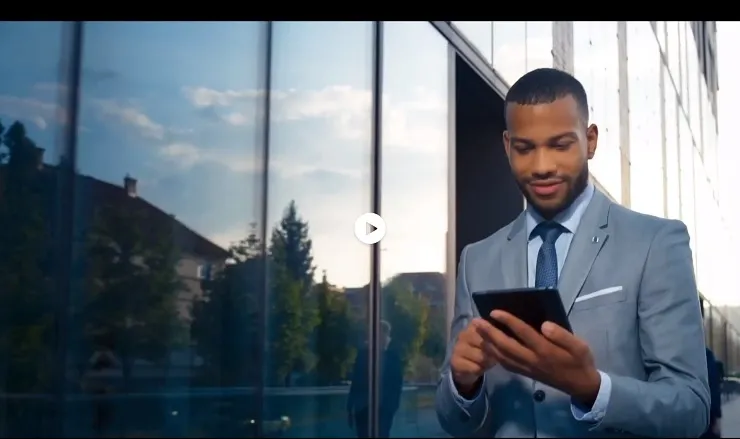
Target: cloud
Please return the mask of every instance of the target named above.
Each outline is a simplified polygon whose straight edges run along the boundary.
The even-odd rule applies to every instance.
[[[191,143],[181,142],[174,142],[163,146],[159,151],[159,155],[175,163],[183,169],[189,169],[198,164],[208,162],[220,164],[235,172],[251,172],[259,170],[261,167],[257,160],[227,152],[220,150],[201,148]]]
[[[67,117],[66,111],[57,104],[30,97],[20,97],[4,95],[0,95],[0,115],[11,118],[9,119],[24,121],[32,123],[42,130],[46,129],[50,123],[57,123],[62,124],[66,123]]]
[[[276,90],[271,93],[271,122],[293,122],[315,119],[325,120],[331,126],[333,135],[342,140],[370,139],[370,115],[372,99],[371,91],[356,88],[346,85],[334,85],[315,90]],[[423,88],[411,90],[411,96],[403,98],[387,95],[383,98],[384,126],[384,141],[390,144],[433,152],[437,150],[432,146],[446,144],[446,102],[439,94]],[[263,107],[264,90],[218,90],[201,86],[183,88],[183,93],[192,105],[209,116],[214,116],[231,125],[242,126],[254,124],[260,118],[259,109]],[[419,117],[420,113],[428,117]]]
[[[132,106],[125,106],[111,99],[92,99],[91,103],[102,112],[104,116],[114,119],[133,128],[144,137],[159,140],[163,140],[166,132],[164,126],[154,121],[141,110]]]

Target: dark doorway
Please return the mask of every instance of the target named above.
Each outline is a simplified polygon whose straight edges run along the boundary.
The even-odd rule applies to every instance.
[[[456,99],[455,106],[456,166],[455,170],[456,194],[456,264],[464,246],[482,239],[492,234],[510,222],[523,210],[524,204],[523,198],[513,178],[503,145],[502,135],[505,125],[503,110],[503,100],[458,54],[455,61],[455,85]]]

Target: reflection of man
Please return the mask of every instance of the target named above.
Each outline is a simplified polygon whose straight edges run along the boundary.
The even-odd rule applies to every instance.
[[[399,407],[403,383],[403,364],[400,357],[395,349],[391,348],[391,326],[387,321],[381,321],[381,339],[383,343],[383,351],[379,360],[381,364],[381,372],[378,437],[389,437],[393,419]],[[369,379],[369,348],[367,343],[359,351],[352,372],[352,379],[347,404],[349,426],[354,427],[358,438],[369,438]]]
[[[98,437],[104,437],[113,416],[113,408],[112,403],[108,398],[116,391],[111,382],[119,376],[122,371],[122,365],[113,351],[110,347],[110,343],[100,344],[93,353],[89,361],[89,368],[86,374],[86,378],[83,385],[86,392],[94,396],[93,403],[93,429]]]
[[[540,69],[527,73],[512,86],[506,98],[504,143],[515,178],[528,202],[528,207],[516,220],[488,238],[463,248],[460,261],[452,335],[445,368],[436,395],[438,417],[444,429],[453,436],[522,437],[581,437],[594,436],[699,437],[708,424],[709,400],[702,323],[687,230],[683,223],[639,214],[612,202],[588,182],[588,161],[596,153],[598,128],[588,124],[588,102],[583,86],[569,74],[553,69]],[[535,329],[501,310],[491,315],[517,335],[512,339],[478,316],[470,296],[474,291],[526,287],[558,287],[575,335],[551,323]]]

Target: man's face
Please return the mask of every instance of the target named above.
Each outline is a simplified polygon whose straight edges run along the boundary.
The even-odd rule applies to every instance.
[[[597,147],[598,129],[595,125],[585,126],[579,111],[578,104],[570,95],[547,104],[525,105],[511,104],[507,106],[507,129],[503,136],[506,150],[515,179],[528,202],[541,214],[546,218],[550,218],[569,206],[585,187],[588,181],[588,170],[587,161],[593,157]]]

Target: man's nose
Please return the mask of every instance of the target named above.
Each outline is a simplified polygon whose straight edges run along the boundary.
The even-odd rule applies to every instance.
[[[548,148],[544,147],[537,147],[535,151],[533,159],[534,160],[532,172],[534,176],[541,178],[551,177],[556,171],[556,165]]]

